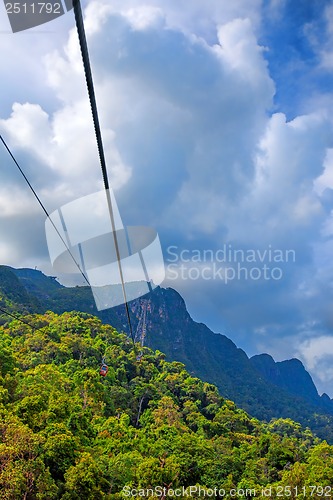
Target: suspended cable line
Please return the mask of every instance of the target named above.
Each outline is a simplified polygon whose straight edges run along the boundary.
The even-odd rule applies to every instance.
[[[0,307],[0,312],[1,312],[22,323],[37,331],[41,331],[41,329],[32,325],[32,324],[18,316]]]
[[[0,139],[22,176],[29,187],[40,206],[50,221],[53,227],[64,245],[73,261],[86,282],[90,287],[90,282],[78,263],[75,258],[67,243],[63,237],[54,223],[48,212],[34,188],[18,162],[4,139],[0,133]]]
[[[123,296],[130,335],[135,349],[135,342],[129,309],[125,285],[121,261],[121,257],[117,235],[114,213],[111,197],[105,157],[102,137],[95,94],[92,74],[87,43],[82,12],[80,0],[73,0],[73,6],[75,18],[81,53],[84,69],[86,82],[91,109],[99,156],[100,164],[102,172],[104,187],[106,195],[112,230],[115,249]]]
[[[96,137],[98,151],[106,196],[110,218],[116,255],[122,290],[126,312],[130,335],[135,349],[135,342],[130,314],[129,309],[121,260],[119,245],[116,228],[115,219],[110,192],[110,188],[107,171],[103,143],[99,120],[93,80],[86,37],[80,0],[73,0],[73,5],[77,30],[80,46],[86,81]],[[86,283],[91,286],[86,274],[82,270],[71,250],[68,244],[54,223],[39,196],[18,162],[1,134],[0,139],[11,158],[30,189],[43,211],[50,221],[53,227],[61,240]],[[1,311],[35,329],[38,329],[16,316],[0,308]]]

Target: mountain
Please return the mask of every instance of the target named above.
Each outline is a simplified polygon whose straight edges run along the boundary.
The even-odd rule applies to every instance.
[[[305,399],[312,403],[317,403],[319,395],[311,377],[304,367],[300,360],[293,358],[293,359],[280,362],[275,362],[271,356],[267,354],[262,354],[251,357],[250,360],[254,367],[270,382],[286,390],[290,393]]]
[[[0,307],[11,313],[16,312],[23,314],[27,314],[33,312],[41,312],[42,307],[37,298],[33,294],[29,292],[20,278],[16,276],[12,269],[6,266],[0,266]],[[11,316],[7,315],[0,317],[0,325]]]
[[[311,431],[288,419],[280,419],[268,424],[259,422],[219,394],[216,387],[190,375],[180,362],[167,362],[163,354],[144,347],[144,357],[138,362],[131,342],[126,337],[88,313],[70,312],[59,316],[50,311],[45,314],[28,315],[29,325],[16,321],[0,327],[0,494],[1,500],[120,500],[127,497],[182,498],[266,498],[288,497],[288,493],[300,491],[303,498],[330,497],[333,472],[333,447],[313,436]],[[108,360],[108,376],[100,377],[99,368],[103,356]]]
[[[130,303],[133,331],[139,338],[142,328],[143,318],[145,314],[146,332],[144,342],[148,347],[166,353],[166,360],[183,362],[191,374],[216,385],[223,396],[229,398],[246,411],[259,419],[268,421],[274,418],[289,418],[311,428],[319,436],[333,442],[333,402],[327,395],[319,396],[310,376],[298,359],[277,363],[269,355],[260,355],[249,359],[245,352],[224,335],[213,333],[206,325],[193,321],[186,308],[185,302],[175,290],[157,287],[153,292]],[[120,331],[128,332],[127,320],[124,305],[98,313],[95,307],[90,287],[65,288],[54,279],[43,275],[40,271],[21,269],[16,270],[6,267],[7,284],[2,287],[9,286],[9,275],[13,277],[12,287],[25,288],[28,297],[36,301],[36,312],[51,310],[58,314],[73,310],[86,312],[96,315],[104,322],[112,325]],[[21,312],[19,302],[16,309]]]
[[[261,354],[250,357],[250,361],[253,365],[265,378],[269,382],[279,387],[296,396],[300,396],[308,402],[328,411],[332,413],[333,402],[325,392],[320,396],[310,375],[306,370],[301,361],[295,358],[279,362],[275,362],[273,358],[268,354]]]
[[[34,270],[26,268],[21,269],[11,269],[14,273],[28,293],[35,296],[42,301],[49,298],[53,292],[59,289],[63,289],[65,287],[56,281],[56,277],[45,276],[42,272],[38,270]],[[3,270],[6,266],[0,266]],[[12,268],[7,268],[8,271]]]

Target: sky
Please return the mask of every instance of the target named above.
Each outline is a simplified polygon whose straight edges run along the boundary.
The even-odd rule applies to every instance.
[[[333,138],[332,98],[333,70],[333,2],[322,0],[125,0],[87,0],[82,2],[110,180],[124,224],[151,226],[159,232],[167,274],[163,286],[175,288],[183,295],[192,318],[225,335],[251,355],[267,351],[276,361],[299,357],[311,374],[319,390],[333,396],[333,271],[331,258],[333,247]],[[4,7],[0,4],[0,130],[49,212],[71,201],[103,188],[86,88],[72,12],[35,29],[12,35]],[[0,146],[0,264],[36,268],[53,275],[45,237],[45,216],[4,149]]]

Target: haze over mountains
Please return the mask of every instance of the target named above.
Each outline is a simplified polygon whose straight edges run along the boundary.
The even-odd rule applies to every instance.
[[[130,303],[134,332],[140,333],[142,326],[144,309],[146,318],[146,334],[144,342],[147,346],[164,352],[168,359],[183,362],[190,373],[206,381],[216,384],[222,396],[229,398],[252,415],[263,420],[282,417],[292,419],[310,427],[319,436],[333,442],[333,401],[325,394],[319,395],[310,375],[299,360],[293,359],[277,363],[266,353],[250,358],[229,339],[224,335],[213,333],[206,325],[193,321],[181,296],[171,288],[165,289],[158,287],[154,292]],[[95,307],[90,287],[67,288],[60,285],[53,277],[48,277],[39,271],[28,269],[15,269],[5,266],[0,266],[0,279],[1,307],[9,311],[26,314],[51,310],[57,313],[74,310],[86,312],[96,315],[104,322],[109,323],[120,331],[128,330],[124,306],[98,312]]]

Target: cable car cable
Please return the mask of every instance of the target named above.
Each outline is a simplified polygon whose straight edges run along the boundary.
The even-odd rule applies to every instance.
[[[85,281],[87,282],[88,286],[90,286],[90,282],[82,270],[80,266],[76,260],[67,243],[52,220],[47,210],[41,200],[36,191],[32,185],[21,167],[12,152],[4,139],[0,133],[0,139],[10,156],[32,192],[43,211],[50,221],[52,225],[68,252],[70,256],[73,260],[76,266],[79,270]]]
[[[39,204],[46,216],[47,216],[56,232],[67,250],[74,263],[83,277],[88,286],[91,287],[91,285],[87,277],[76,260],[67,243],[52,220],[48,211],[39,196],[37,192],[29,180],[22,167],[21,167],[7,143],[0,133],[0,140],[19,171],[23,178]],[[38,328],[34,327],[28,323],[16,316],[3,309],[0,308],[0,312],[2,312],[10,316],[14,319],[18,320],[36,330],[40,330]]]
[[[80,0],[73,0],[73,4],[82,57],[91,107],[100,161],[110,216],[117,258],[119,272],[121,280],[127,319],[132,340],[135,350],[136,350],[126,291],[121,263],[120,253],[115,224],[114,214],[109,189],[109,184],[106,166],[103,144],[99,122],[98,113],[95,95],[88,50],[84,27]],[[0,133],[0,139],[34,196],[45,214],[49,219],[52,225],[87,284],[91,286],[87,277],[76,260],[67,243],[50,217],[48,212],[37,193],[4,139]],[[1,311],[35,329],[38,329],[23,320],[0,308]]]
[[[88,93],[91,109],[99,156],[103,179],[110,217],[114,243],[116,254],[124,301],[129,329],[135,351],[136,349],[129,309],[121,261],[120,253],[116,229],[111,197],[105,157],[102,137],[95,94],[92,74],[87,43],[82,12],[80,0],[73,0],[73,6],[76,24],[85,76]]]
[[[43,331],[39,328],[34,326],[27,321],[22,319],[22,318],[15,315],[0,307],[0,312],[1,312],[24,324],[28,326],[34,330],[39,331]]]

